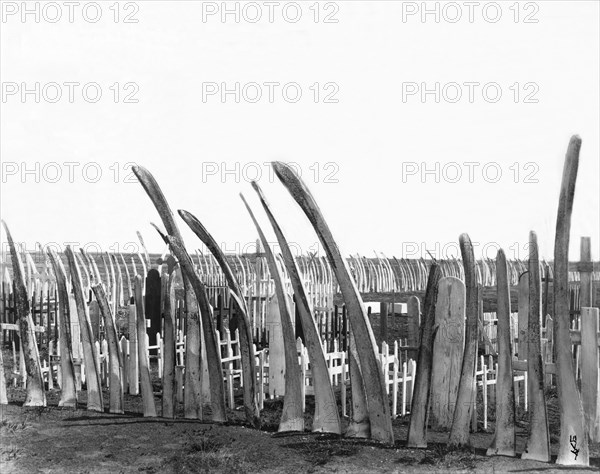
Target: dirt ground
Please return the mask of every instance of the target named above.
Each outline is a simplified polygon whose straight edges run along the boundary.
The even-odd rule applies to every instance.
[[[428,432],[429,449],[409,449],[405,447],[408,419],[398,419],[393,422],[396,441],[394,447],[386,447],[367,441],[306,433],[281,436],[276,433],[277,423],[281,410],[281,403],[274,402],[267,404],[262,414],[263,427],[260,431],[244,426],[240,412],[229,412],[230,424],[222,425],[180,419],[142,418],[140,397],[127,396],[124,416],[85,411],[85,392],[81,393],[79,409],[58,409],[59,391],[49,391],[48,408],[23,408],[24,389],[10,389],[10,405],[0,407],[0,469],[1,473],[127,473],[131,472],[166,473],[210,472],[231,473],[261,472],[265,473],[380,472],[566,472],[555,465],[517,459],[485,456],[485,451],[492,439],[493,425],[485,432],[472,433],[472,450],[450,452],[445,447],[448,433]],[[592,445],[592,469],[579,471],[597,472],[600,467],[600,446]],[[518,423],[518,451],[523,452],[526,434],[526,424]],[[307,424],[310,428],[310,416],[307,412]],[[156,397],[158,408],[161,400]],[[553,455],[557,448],[553,443]]]
[[[282,409],[281,400],[267,401],[261,414],[262,428],[258,430],[246,426],[241,410],[229,411],[227,425],[181,419],[143,418],[141,396],[125,396],[125,415],[116,415],[86,411],[86,391],[79,392],[77,409],[58,408],[60,390],[47,391],[48,408],[24,408],[25,389],[13,387],[9,382],[9,405],[0,406],[0,473],[125,473],[136,472],[159,473],[229,473],[410,472],[569,472],[559,466],[514,458],[486,457],[485,452],[492,440],[494,428],[493,421],[485,432],[482,425],[471,437],[472,449],[463,451],[447,451],[446,444],[448,433],[428,431],[428,449],[409,449],[405,447],[409,417],[399,418],[393,421],[396,444],[391,448],[371,442],[310,433],[314,399],[307,396],[306,429],[304,433],[281,435],[276,432]],[[547,397],[553,453],[556,457],[559,428],[555,393],[549,392]],[[517,415],[517,452],[523,452],[527,434],[527,415],[519,411]],[[600,468],[600,444],[591,445],[591,469],[578,469],[584,472],[597,472]],[[157,410],[160,414],[160,383],[153,370],[153,382]],[[11,353],[5,349],[4,358],[7,381],[11,381],[10,368]],[[242,393],[236,393],[236,406],[242,406]],[[104,401],[108,405],[108,393],[104,392]],[[178,415],[183,416],[181,405]]]

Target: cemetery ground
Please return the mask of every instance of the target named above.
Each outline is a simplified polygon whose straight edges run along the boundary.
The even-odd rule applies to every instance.
[[[448,451],[446,447],[448,433],[428,430],[428,449],[408,449],[405,442],[409,417],[400,417],[393,421],[395,443],[393,447],[385,447],[371,441],[350,439],[310,433],[314,398],[308,396],[305,418],[307,432],[288,435],[276,433],[282,409],[282,401],[267,401],[261,414],[262,426],[260,431],[246,425],[241,411],[229,411],[228,424],[223,425],[183,419],[182,406],[176,419],[142,418],[141,396],[125,395],[125,415],[116,415],[86,411],[86,390],[80,392],[77,410],[58,408],[59,390],[47,391],[48,406],[44,408],[24,408],[25,390],[9,385],[10,404],[0,407],[0,473],[93,473],[97,472],[124,473],[135,472],[164,473],[212,472],[231,473],[390,472],[565,472],[570,470],[560,466],[515,458],[487,457],[485,451],[492,441],[494,430],[493,418],[486,431],[480,425],[478,432],[471,435],[472,448],[468,450]],[[558,452],[559,420],[556,393],[548,392],[547,397],[553,457]],[[517,453],[523,452],[527,435],[527,415],[522,410],[517,413]],[[590,468],[577,471],[597,472],[600,467],[600,444],[590,443]],[[10,381],[12,353],[6,346],[3,350],[6,377]],[[160,410],[160,383],[154,366],[153,376],[156,407]],[[242,396],[239,390],[236,396],[238,406],[242,404]]]

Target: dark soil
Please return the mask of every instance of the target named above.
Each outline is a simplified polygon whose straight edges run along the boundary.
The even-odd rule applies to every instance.
[[[492,421],[485,432],[481,428],[471,436],[472,449],[462,451],[449,451],[446,447],[448,433],[429,431],[427,449],[409,449],[405,447],[409,417],[399,418],[393,421],[396,444],[390,448],[373,442],[311,433],[311,414],[314,409],[314,398],[307,397],[306,432],[280,435],[277,430],[282,408],[281,400],[266,401],[261,415],[262,427],[259,431],[246,425],[241,410],[228,412],[229,423],[225,425],[183,419],[143,418],[141,396],[125,396],[125,415],[115,415],[85,411],[86,391],[81,391],[77,409],[58,409],[59,390],[47,391],[48,408],[24,408],[25,389],[12,387],[9,367],[5,367],[9,390],[9,405],[0,407],[0,469],[2,473],[56,472],[63,473],[120,472],[177,473],[203,472],[232,473],[261,472],[270,473],[335,472],[565,472],[559,466],[514,458],[486,457],[485,451],[492,441],[494,427]],[[557,450],[558,420],[555,392],[548,392],[548,400],[554,456]],[[517,451],[523,451],[527,434],[526,413],[518,413],[517,434]],[[588,472],[596,472],[600,467],[600,445],[591,445],[592,467]],[[155,403],[160,414],[160,384],[154,375]],[[242,405],[241,393],[236,393],[236,406]],[[13,358],[9,351],[4,351],[5,363]],[[103,396],[107,404],[108,392]]]

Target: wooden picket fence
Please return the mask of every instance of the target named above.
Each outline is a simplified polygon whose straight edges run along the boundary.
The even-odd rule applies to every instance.
[[[392,416],[403,416],[410,412],[414,377],[416,373],[416,362],[407,358],[407,349],[398,340],[391,346],[383,342],[379,359],[386,376],[386,390],[392,397]],[[221,360],[228,406],[235,409],[235,390],[242,385],[241,354],[239,344],[239,334],[237,330],[233,338],[229,330],[224,328],[222,335],[218,332],[219,343],[221,348]],[[278,372],[270,373],[269,347],[259,350],[255,347],[258,404],[262,410],[265,400],[275,397],[270,388],[271,384],[283,385],[284,374]],[[341,392],[342,412],[346,417],[346,388],[350,385],[347,352],[339,348],[336,339],[333,351],[325,353],[332,385]],[[125,390],[132,394],[139,394],[131,368],[131,360],[136,365],[135,356],[137,349],[133,343],[123,336],[120,341],[120,345],[125,368],[123,380]],[[314,395],[314,388],[310,363],[307,350],[299,338],[297,344],[298,361],[304,382],[302,386],[304,400],[307,395]],[[183,393],[183,374],[185,363],[185,336],[178,330],[176,345],[176,367],[177,393]],[[159,332],[156,336],[157,343],[152,346],[148,344],[148,361],[156,360],[157,377],[162,378],[164,350],[162,337]],[[107,383],[108,365],[108,346],[104,343],[96,342],[98,351],[103,383]],[[275,381],[270,378],[276,376],[281,377],[281,381]],[[156,355],[149,355],[152,350],[156,350]],[[400,406],[397,405],[400,396]]]
[[[57,311],[57,294],[55,286],[50,282],[42,282],[38,281],[31,285],[31,294],[30,305],[34,324],[43,329],[38,331],[41,338],[38,342],[43,345],[48,344],[49,340],[57,335],[56,315]],[[0,321],[3,325],[3,329],[0,332],[0,342],[9,342],[13,341],[18,332],[16,325],[15,297],[12,289],[12,284],[4,280],[1,285],[0,306]]]

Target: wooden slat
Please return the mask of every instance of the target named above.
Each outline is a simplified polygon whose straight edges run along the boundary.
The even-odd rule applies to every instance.
[[[19,331],[19,329],[18,324],[6,323],[1,323],[0,325],[3,330],[10,330]],[[40,333],[44,333],[46,332],[46,328],[42,326],[38,325],[37,324],[34,328],[35,332]]]

